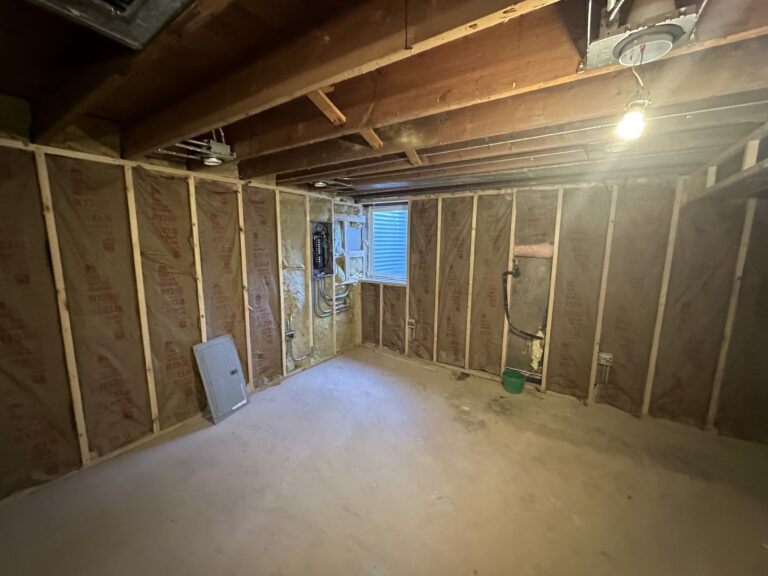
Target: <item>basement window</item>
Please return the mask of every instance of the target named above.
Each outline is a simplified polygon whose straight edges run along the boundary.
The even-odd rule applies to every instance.
[[[391,282],[405,283],[407,278],[408,208],[401,205],[393,206],[376,206],[369,208],[368,231],[368,277],[372,279]]]

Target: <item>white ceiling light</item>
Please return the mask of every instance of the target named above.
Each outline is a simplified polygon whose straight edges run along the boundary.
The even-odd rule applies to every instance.
[[[203,164],[207,166],[218,166],[222,164],[223,162],[220,158],[213,156],[209,156],[203,159]]]
[[[318,181],[314,183],[314,187],[317,188],[323,188],[327,187],[327,183],[322,181]]]

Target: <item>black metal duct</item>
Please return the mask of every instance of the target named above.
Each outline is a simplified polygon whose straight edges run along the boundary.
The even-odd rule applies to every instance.
[[[57,13],[71,20],[88,27],[124,45],[139,51],[178,14],[191,0],[28,0],[35,4]]]

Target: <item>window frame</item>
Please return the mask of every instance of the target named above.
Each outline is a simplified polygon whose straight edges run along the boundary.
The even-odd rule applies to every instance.
[[[396,204],[376,205],[368,206],[367,214],[366,252],[366,279],[370,281],[403,285],[407,285],[409,272],[409,249],[410,217],[409,204],[405,203],[400,203]],[[373,273],[374,259],[373,214],[377,212],[384,212],[387,211],[402,211],[406,212],[405,266],[405,276],[378,275]]]

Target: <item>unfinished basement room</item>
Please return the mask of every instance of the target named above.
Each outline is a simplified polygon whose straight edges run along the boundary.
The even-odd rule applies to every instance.
[[[768,0],[0,0],[0,576],[768,576]]]

